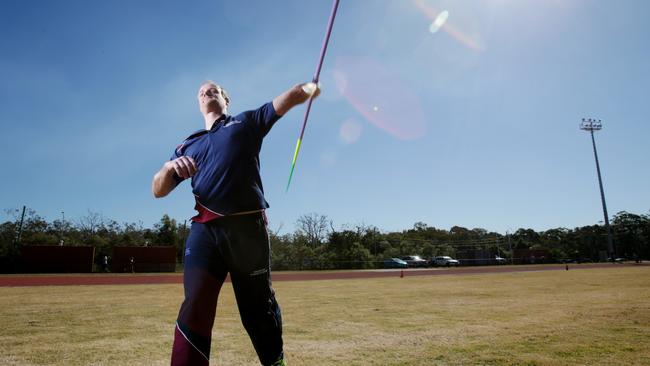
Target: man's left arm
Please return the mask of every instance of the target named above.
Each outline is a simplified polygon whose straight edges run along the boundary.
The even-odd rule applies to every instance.
[[[320,88],[314,82],[307,82],[309,83],[298,84],[278,96],[272,101],[276,114],[279,116],[286,114],[289,110],[295,106],[303,103],[310,98],[316,98],[320,93]]]

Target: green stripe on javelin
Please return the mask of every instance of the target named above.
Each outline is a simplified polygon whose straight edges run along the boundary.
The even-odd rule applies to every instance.
[[[295,165],[300,148],[301,144],[301,140],[300,137],[297,141],[296,145],[292,162],[292,166],[296,166]]]
[[[288,181],[285,192],[288,192],[292,178],[294,171],[297,158],[300,148],[301,144],[301,140],[300,137],[297,141],[292,162],[290,173]]]

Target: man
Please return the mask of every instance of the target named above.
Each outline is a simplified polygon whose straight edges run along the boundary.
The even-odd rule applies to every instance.
[[[197,214],[194,218],[185,248],[184,285],[185,299],[181,306],[176,324],[171,361],[171,365],[208,365],[212,331],[219,291],[229,272],[242,322],[263,365],[284,365],[281,313],[270,281],[270,250],[264,210],[269,207],[264,197],[259,166],[259,154],[263,139],[276,121],[293,107],[317,96],[321,90],[313,83],[296,85],[256,110],[247,111],[235,116],[228,115],[227,110],[230,100],[227,92],[211,80],[199,86],[198,98],[199,108],[204,118],[205,128],[192,134],[177,147],[172,157],[153,177],[152,187],[155,198],[165,197],[184,179],[191,178]]]

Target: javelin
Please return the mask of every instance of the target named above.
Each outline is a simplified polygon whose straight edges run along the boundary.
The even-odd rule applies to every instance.
[[[318,84],[320,74],[324,58],[327,48],[333,25],[339,3],[339,0],[334,0],[325,36],[323,42],[316,71],[312,80],[313,83]],[[307,105],[300,134],[296,144],[294,155],[292,161],[290,173],[285,192],[289,189],[296,163],[308,118],[313,100],[314,99],[310,97]]]

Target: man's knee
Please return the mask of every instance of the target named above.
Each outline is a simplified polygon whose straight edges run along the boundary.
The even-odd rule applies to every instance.
[[[197,334],[188,329],[180,323],[177,323],[175,330],[171,364],[173,366],[188,366],[192,365],[196,366],[209,365],[210,347],[211,338]]]

